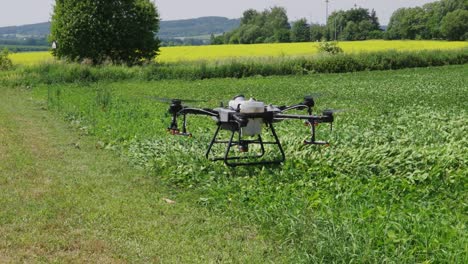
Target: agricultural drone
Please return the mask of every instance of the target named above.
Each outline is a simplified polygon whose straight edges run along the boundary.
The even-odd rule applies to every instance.
[[[310,145],[328,145],[328,141],[316,141],[316,126],[322,123],[329,123],[331,130],[334,119],[334,110],[324,110],[322,115],[313,115],[313,109],[315,102],[312,96],[306,96],[303,102],[290,106],[281,106],[267,105],[263,102],[252,99],[248,100],[242,95],[238,95],[232,99],[227,107],[221,107],[212,109],[206,108],[192,108],[183,105],[183,100],[177,99],[172,99],[168,100],[170,104],[168,111],[172,118],[168,131],[173,135],[182,136],[193,136],[187,130],[187,115],[198,115],[211,117],[216,122],[217,128],[206,152],[205,157],[213,161],[223,161],[226,165],[231,167],[253,165],[279,164],[285,161],[285,154],[280,141],[275,130],[274,124],[288,119],[303,120],[306,125],[310,126],[311,132],[311,136],[310,140],[305,140],[303,144]],[[265,154],[265,145],[271,145],[279,150],[280,157],[270,160],[263,160],[262,158]],[[209,158],[212,153],[212,149],[215,144],[223,144],[227,146],[223,156]],[[237,156],[232,155],[232,148],[237,147],[239,153],[248,153],[250,145],[258,145],[259,151],[254,155],[237,154]],[[272,140],[267,142],[262,139],[262,132],[264,126],[271,132]],[[227,140],[223,140],[217,139],[221,130],[227,130],[230,135]],[[306,110],[308,115],[286,114],[290,110]],[[182,118],[182,125],[180,130],[178,123],[178,118]]]

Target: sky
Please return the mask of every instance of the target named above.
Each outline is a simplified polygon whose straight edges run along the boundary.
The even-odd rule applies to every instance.
[[[230,18],[240,18],[245,10],[251,8],[259,10],[263,10],[275,6],[285,7],[288,13],[288,16],[291,21],[306,17],[308,21],[324,23],[326,15],[326,7],[325,0],[154,0],[158,8],[162,20],[169,20],[195,18],[205,16],[222,16]],[[49,21],[55,0],[0,0],[0,27],[18,25],[31,24]],[[349,9],[355,6],[371,9],[375,9],[382,25],[386,25],[393,11],[401,7],[407,7],[420,6],[426,3],[436,1],[434,0],[329,0],[329,12],[342,9],[344,10]]]

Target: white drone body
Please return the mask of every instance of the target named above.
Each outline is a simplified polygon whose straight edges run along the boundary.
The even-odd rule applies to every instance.
[[[229,122],[229,114],[233,113],[238,112],[246,114],[260,113],[264,113],[266,111],[264,103],[256,100],[252,98],[250,100],[246,100],[244,96],[238,96],[229,102],[229,108],[219,108],[213,109],[219,113],[219,121],[224,122]],[[242,136],[256,136],[262,134],[263,118],[249,118],[247,126],[241,128]]]

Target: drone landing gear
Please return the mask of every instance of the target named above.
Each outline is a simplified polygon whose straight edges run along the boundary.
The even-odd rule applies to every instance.
[[[306,145],[315,145],[324,146],[328,146],[330,145],[329,142],[325,141],[317,141],[316,138],[316,125],[317,127],[318,123],[313,123],[307,122],[308,124],[311,128],[311,140],[305,140],[304,143]]]
[[[285,154],[282,147],[274,128],[272,124],[268,123],[275,141],[269,142],[264,142],[261,136],[259,134],[257,139],[253,140],[245,140],[241,139],[241,127],[227,126],[221,123],[218,126],[214,136],[210,144],[206,153],[206,157],[212,161],[224,161],[225,164],[230,167],[244,166],[255,165],[260,165],[279,164],[285,161]],[[265,145],[276,145],[281,153],[281,158],[273,160],[264,160],[248,162],[234,162],[247,159],[258,159],[262,158],[265,154]],[[231,150],[233,146],[237,146],[240,152],[248,152],[249,148],[249,145],[260,145],[260,151],[257,155],[247,156],[230,156]],[[227,144],[227,147],[224,156],[222,157],[209,158],[212,148],[216,144]],[[229,141],[221,140],[217,139],[219,133],[221,129],[227,130],[231,131],[231,135]],[[236,133],[238,134],[238,140],[234,140]]]

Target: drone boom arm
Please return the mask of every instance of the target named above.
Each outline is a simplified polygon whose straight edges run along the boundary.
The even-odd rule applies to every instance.
[[[332,114],[327,114],[319,116],[307,115],[302,115],[284,114],[277,114],[275,117],[276,120],[294,119],[299,120],[305,120],[310,122],[311,123],[331,123],[335,120]]]
[[[218,113],[210,109],[203,109],[195,108],[181,107],[181,108],[178,112],[174,112],[173,115],[171,125],[169,129],[168,129],[173,135],[190,136],[192,134],[187,132],[187,115],[191,114],[194,115],[202,115],[206,116],[217,117]],[[183,116],[182,132],[178,129],[177,120],[178,116]]]
[[[329,145],[329,143],[325,141],[317,141],[316,138],[316,126],[320,123],[330,123],[330,128],[333,129],[332,125],[334,121],[333,113],[329,112],[324,112],[323,115],[319,116],[305,115],[296,115],[280,114],[276,115],[275,119],[280,120],[290,119],[301,120],[306,120],[307,124],[310,125],[311,129],[311,138],[310,140],[306,140],[305,139],[304,144],[311,145]]]
[[[295,110],[300,110],[309,109],[309,106],[302,104],[296,104],[298,105],[288,106],[281,108],[281,113],[284,113],[288,111]]]
[[[291,110],[302,110],[307,109],[307,112],[310,117],[312,114],[312,109],[315,105],[315,102],[313,98],[309,96],[304,97],[304,101],[298,104],[290,106],[286,106],[279,109],[281,109],[281,113],[284,113]]]
[[[188,108],[184,108],[178,112],[177,115],[185,115],[189,114],[198,115],[202,115],[216,117],[218,116],[218,113],[210,109],[189,108]]]

